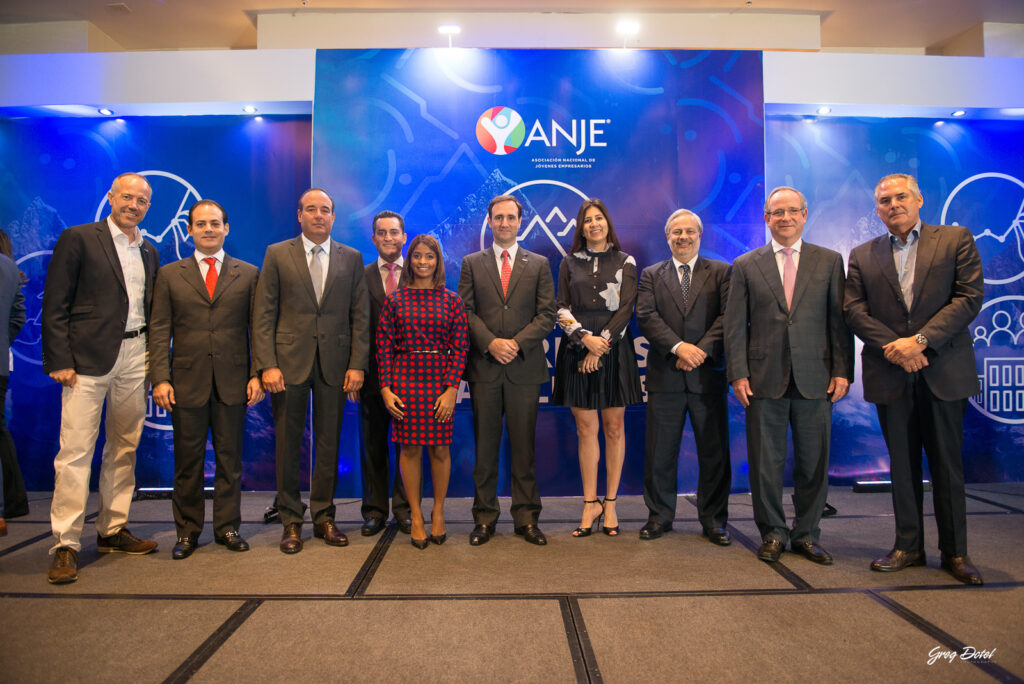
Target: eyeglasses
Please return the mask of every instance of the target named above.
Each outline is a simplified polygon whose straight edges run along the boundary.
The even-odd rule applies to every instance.
[[[123,193],[117,196],[123,201],[130,204],[134,199],[138,207],[144,208],[148,206],[151,201],[144,196],[140,195],[134,195],[126,193]]]
[[[790,208],[786,209],[778,209],[767,213],[771,216],[775,218],[782,218],[787,215],[791,216],[795,216],[803,212],[805,209],[795,208]]]

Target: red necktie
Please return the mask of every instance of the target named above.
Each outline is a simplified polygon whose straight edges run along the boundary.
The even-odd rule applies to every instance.
[[[216,258],[212,257],[201,259],[209,266],[206,275],[205,282],[211,301],[213,298],[218,278],[216,266]]]
[[[503,292],[503,295],[507,295],[511,274],[511,268],[508,250],[503,250],[501,255],[502,259],[502,266],[500,275]]]
[[[397,279],[395,273],[398,264],[392,263],[387,263],[383,265],[388,271],[388,273],[384,284],[386,297],[394,292],[397,288]]]
[[[787,247],[782,249],[784,262],[783,265],[783,281],[785,297],[786,297],[787,307],[791,308],[795,285],[796,269],[792,256],[795,251],[793,248]]]

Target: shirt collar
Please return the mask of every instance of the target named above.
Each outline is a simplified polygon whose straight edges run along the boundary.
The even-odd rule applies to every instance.
[[[382,258],[378,256],[377,262],[377,266],[378,270],[383,269],[388,262]],[[396,263],[401,270],[404,266],[404,257],[400,256],[392,263]]]
[[[120,239],[127,242],[128,246],[133,247],[137,247],[141,245],[141,230],[136,226],[134,229],[134,236],[130,238],[112,221],[112,216],[108,215],[107,220],[107,224],[113,239]]]
[[[194,251],[194,256],[197,262],[198,263],[202,263],[204,259],[208,258],[211,256],[216,259],[217,263],[223,263],[225,256],[225,252],[222,247],[218,252],[213,255],[207,255],[202,253],[197,250]]]
[[[317,244],[307,238],[304,234],[300,234],[304,247],[304,252],[308,255]],[[329,253],[331,246],[331,238],[329,238],[322,243],[321,244],[325,253]]]
[[[678,273],[679,268],[684,265],[689,265],[691,274],[695,270],[695,266],[697,261],[699,257],[699,253],[695,254],[693,258],[687,262],[681,262],[673,256],[672,259],[676,272]]]
[[[510,263],[515,261],[518,249],[518,242],[515,242],[511,247],[507,248],[508,254],[509,252]],[[504,248],[499,247],[496,243],[492,243],[492,246],[495,257],[500,263],[501,253]]]
[[[774,253],[776,254],[786,247],[779,243],[773,238],[771,241],[772,248]],[[802,248],[802,238],[799,238],[795,243],[790,246],[795,252],[800,253]]]
[[[908,235],[906,244],[895,235],[889,232],[889,237],[891,244],[900,248],[914,244],[919,239],[922,223],[920,218]]]

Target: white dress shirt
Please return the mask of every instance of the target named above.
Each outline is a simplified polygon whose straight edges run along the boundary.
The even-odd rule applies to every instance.
[[[212,257],[216,259],[215,265],[218,276],[220,275],[222,268],[223,261],[225,256],[225,251],[222,249],[213,255],[208,255],[204,254],[198,250],[194,251],[194,256],[199,266],[201,276],[204,281],[207,276],[207,272],[209,267],[208,263],[203,260],[212,256]]]
[[[322,294],[325,287],[329,265],[332,240],[329,238],[320,244],[324,251],[319,256],[321,267],[321,285],[320,290]],[[310,240],[302,233],[301,237],[304,247],[307,267],[311,265],[311,261],[313,257],[312,250],[317,244]]]
[[[774,253],[780,278],[780,281],[784,282],[784,273],[785,255],[780,251],[786,247],[779,243],[773,238],[771,241],[772,248]],[[800,255],[802,247],[802,237],[790,246],[794,251],[791,257],[794,266],[798,271]]]
[[[125,332],[131,332],[144,327],[146,323],[144,309],[146,275],[141,250],[142,240],[141,231],[136,227],[131,240],[113,221],[109,215],[107,221],[123,274],[129,301],[129,306]]]

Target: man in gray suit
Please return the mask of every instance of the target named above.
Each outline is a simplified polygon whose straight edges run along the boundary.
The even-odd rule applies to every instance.
[[[684,208],[671,213],[664,227],[672,258],[644,269],[640,277],[636,310],[639,327],[649,343],[646,380],[647,400],[647,429],[644,477],[644,496],[650,518],[640,531],[640,539],[654,539],[671,530],[676,511],[679,450],[687,413],[694,431],[699,467],[697,498],[698,515],[705,536],[722,547],[732,543],[726,527],[731,479],[723,330],[723,315],[729,291],[729,264],[698,255],[704,226],[698,215]]]
[[[500,511],[497,496],[498,464],[504,417],[509,436],[511,471],[512,514],[515,533],[534,545],[545,545],[547,540],[537,525],[541,507],[534,454],[536,421],[540,386],[550,380],[542,342],[553,329],[556,309],[553,279],[547,258],[521,248],[516,241],[522,217],[522,205],[510,194],[492,198],[488,208],[488,222],[494,241],[491,248],[463,257],[458,291],[466,306],[470,330],[471,346],[464,376],[470,385],[476,453],[474,473],[475,493],[473,511],[475,526],[470,535],[470,545],[484,544],[492,537]]]
[[[226,212],[217,202],[204,198],[190,208],[187,228],[196,248],[193,255],[162,267],[157,274],[150,324],[149,347],[150,371],[155,403],[172,414],[175,471],[172,504],[177,533],[172,559],[185,559],[193,553],[204,524],[205,507],[203,487],[207,436],[212,432],[215,461],[213,515],[214,541],[232,551],[248,551],[248,543],[239,535],[243,438],[246,408],[262,400],[265,394],[250,361],[250,317],[259,271],[255,266],[226,255],[223,247],[229,228]]]
[[[277,505],[284,528],[280,548],[283,553],[298,553],[302,548],[301,527],[303,516],[299,485],[301,447],[310,392],[313,398],[313,427],[317,459],[311,475],[310,512],[314,525],[314,536],[333,546],[347,546],[347,537],[336,528],[333,497],[336,486],[341,426],[345,397],[357,402],[368,360],[369,310],[361,253],[329,238],[334,220],[334,202],[324,189],[314,188],[301,194],[297,217],[302,230],[301,236],[268,246],[257,288],[253,320],[255,368],[261,369],[264,388],[271,393],[275,428],[278,494]]]
[[[915,178],[904,173],[883,177],[875,189],[876,213],[890,231],[851,250],[845,302],[846,319],[851,329],[864,341],[862,356],[865,400],[876,404],[880,424],[889,452],[896,534],[893,550],[870,565],[873,571],[898,571],[908,566],[924,565],[922,451],[927,453],[933,484],[933,496],[942,567],[960,582],[979,586],[983,581],[967,554],[966,508],[962,459],[963,420],[968,398],[980,392],[970,324],[981,308],[985,294],[981,258],[970,230],[960,226],[936,226],[921,223],[919,212],[924,201]]]
[[[807,216],[806,198],[794,188],[778,186],[768,194],[764,216],[773,240],[734,261],[724,325],[728,379],[738,400],[746,408],[748,462],[754,517],[763,540],[757,556],[767,562],[777,562],[786,543],[813,562],[831,565],[833,557],[819,545],[819,522],[826,503],[832,405],[847,394],[853,375],[852,338],[841,315],[845,280],[842,257],[836,252],[801,240]],[[787,527],[782,501],[787,434],[792,427],[794,446],[794,518],[792,530]]]

